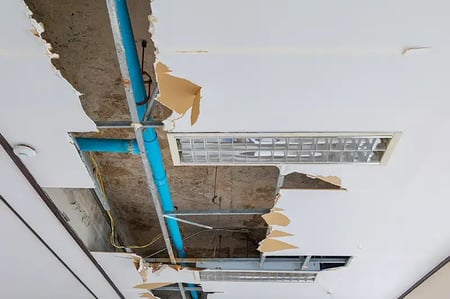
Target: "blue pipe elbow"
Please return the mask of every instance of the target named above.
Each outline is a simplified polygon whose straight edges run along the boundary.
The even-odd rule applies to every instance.
[[[123,153],[130,153],[138,156],[140,152],[137,144],[136,140],[115,139],[89,138],[84,138],[80,137],[76,139],[78,146],[81,151],[92,152],[100,152]]]

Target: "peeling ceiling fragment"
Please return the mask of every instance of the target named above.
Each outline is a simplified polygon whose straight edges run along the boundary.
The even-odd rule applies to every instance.
[[[268,236],[266,237],[268,238],[285,237],[289,236],[293,236],[293,234],[278,230],[272,230]]]
[[[308,177],[314,179],[319,179],[323,181],[327,182],[336,186],[341,187],[342,183],[342,181],[340,177],[334,176],[321,176],[309,175],[307,174]]]
[[[272,212],[262,215],[262,217],[266,222],[269,225],[274,225],[285,226],[289,225],[290,221],[290,219],[285,215],[279,212]]]
[[[191,107],[191,125],[194,125],[198,119],[200,111],[201,87],[186,79],[177,77],[171,74],[172,70],[164,64],[159,61],[156,65],[156,73],[159,89],[159,95],[157,100],[180,115],[184,115]]]
[[[300,247],[298,247],[282,241],[275,239],[273,239],[267,238],[260,242],[260,246],[258,247],[258,251],[263,252],[271,252],[283,250],[292,249],[296,249]]]
[[[277,194],[274,200],[274,206],[269,213],[262,215],[262,217],[266,222],[270,228],[270,232],[265,239],[260,242],[257,250],[261,252],[271,252],[289,249],[297,249],[298,247],[294,245],[273,238],[286,237],[293,236],[293,234],[278,230],[273,230],[272,227],[274,225],[283,226],[287,226],[290,224],[290,220],[287,216],[279,211],[283,211],[283,209],[275,206],[278,204],[281,195]]]
[[[165,286],[173,284],[175,282],[156,282],[154,283],[146,283],[135,285],[134,288],[149,290],[157,289]]]
[[[125,296],[126,298],[135,299],[139,297],[154,298],[158,298],[151,293],[150,288],[136,288],[135,285],[147,285],[146,283],[148,276],[148,268],[142,257],[135,254],[127,253],[97,252],[93,252],[94,256],[107,273],[115,273],[112,277],[114,282]],[[153,285],[150,282],[149,285]]]
[[[146,282],[148,278],[147,271],[148,269],[142,257],[134,254],[132,255],[134,264],[136,268],[136,269],[142,278],[143,282]]]

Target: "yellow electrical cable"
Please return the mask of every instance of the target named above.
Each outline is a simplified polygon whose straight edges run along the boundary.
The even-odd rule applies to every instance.
[[[129,245],[125,246],[117,245],[115,242],[115,222],[113,217],[111,213],[111,211],[106,211],[109,217],[111,226],[111,232],[109,240],[112,246],[119,249],[124,249],[128,248],[133,249],[141,249],[150,246],[162,238],[162,234],[161,233],[155,236],[151,241],[146,244],[142,245]],[[102,192],[106,200],[106,196],[104,183],[103,178],[100,172],[98,165],[93,156],[91,152],[90,154],[90,158],[94,167],[94,170],[98,181]]]

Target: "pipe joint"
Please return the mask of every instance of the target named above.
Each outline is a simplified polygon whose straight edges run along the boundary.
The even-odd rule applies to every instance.
[[[130,153],[138,156],[140,152],[137,143],[135,139],[130,140],[122,139],[93,138],[86,138],[80,137],[76,139],[78,146],[81,151],[92,152],[100,152],[123,153]]]

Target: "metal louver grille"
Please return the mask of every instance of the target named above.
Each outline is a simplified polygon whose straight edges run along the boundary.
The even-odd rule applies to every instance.
[[[275,271],[274,272],[268,271],[220,271],[206,270],[204,271],[200,271],[200,280],[205,281],[233,281],[238,282],[242,281],[251,282],[272,282],[297,283],[302,282],[306,283],[309,282],[313,282],[318,274],[315,272],[305,272],[291,271],[287,272]]]
[[[381,162],[393,137],[393,134],[377,135],[362,135],[350,134],[346,136],[342,135],[303,135],[298,133],[286,134],[245,134],[241,133],[229,134],[199,133],[175,133],[170,135],[173,139],[170,146],[176,146],[176,156],[174,160],[180,162],[175,164],[187,165],[250,164],[268,165],[273,164],[331,164],[364,163],[376,164]]]

